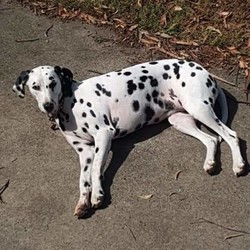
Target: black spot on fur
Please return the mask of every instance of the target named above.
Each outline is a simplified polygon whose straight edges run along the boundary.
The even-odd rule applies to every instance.
[[[180,70],[180,66],[176,63],[173,64],[174,68],[174,74],[175,74],[177,79],[181,78],[180,77],[179,70]]]
[[[194,67],[196,65],[192,62],[190,62],[189,65],[190,67]]]
[[[197,66],[196,69],[199,70],[203,70],[203,68],[199,66]]]
[[[54,91],[54,89],[57,83],[55,80],[51,80],[53,81],[49,84],[49,88],[53,91]]]
[[[212,85],[212,81],[209,79],[208,78],[206,83],[207,87],[211,87]]]
[[[93,110],[90,110],[90,114],[95,118],[96,116]]]
[[[83,101],[85,100],[81,99],[78,101],[82,104],[85,102]]]
[[[158,104],[158,99],[157,98],[153,98],[154,103],[157,104]]]
[[[143,83],[144,82],[146,81],[148,77],[144,75],[140,77],[140,79]]]
[[[214,88],[212,88],[212,92],[215,96],[216,92],[216,89]]]
[[[88,165],[87,164],[84,168],[85,173],[88,169]]]
[[[158,91],[154,90],[152,93],[152,97],[155,97],[153,98],[158,97],[159,93]]]
[[[89,128],[89,127],[88,123],[84,123],[85,127],[88,128]]]
[[[133,109],[135,112],[139,111],[140,106],[138,101],[136,99],[135,102],[134,100],[132,104],[133,108]]]
[[[115,101],[116,103],[119,102],[119,99],[116,99]]]
[[[76,145],[80,143],[81,142],[75,141],[73,141],[73,145]]]
[[[150,102],[152,98],[151,98],[150,94],[147,94],[146,97],[147,101]]]
[[[133,73],[129,72],[124,72],[124,75],[127,76],[131,75]]]
[[[170,70],[170,66],[168,65],[164,65],[164,69],[166,70]]]
[[[86,112],[83,112],[82,115],[82,117],[86,117],[87,116]]]
[[[146,68],[143,64],[141,67],[142,68]]]
[[[182,82],[182,87],[185,87],[186,83],[184,82]]]
[[[82,152],[84,150],[81,148],[77,148],[78,152]]]
[[[139,85],[139,89],[141,89],[141,90],[145,88],[145,85],[143,83],[139,83],[138,87]]]
[[[96,95],[99,96],[101,95],[99,91],[95,91]]]
[[[183,64],[186,62],[184,60],[181,60],[177,62],[182,65]]]
[[[82,128],[82,131],[85,133],[87,133],[87,129],[86,128]]]
[[[90,107],[92,107],[92,104],[89,102],[87,102],[87,106]]]
[[[152,61],[154,62],[149,62],[150,65],[155,65],[159,63],[156,61]]]
[[[168,74],[166,73],[163,74],[163,79],[167,80],[168,78]]]
[[[148,72],[148,70],[142,70],[142,74],[143,73],[147,74]]]
[[[205,99],[204,102],[205,104],[209,104],[208,103]]]
[[[97,125],[95,125],[95,127],[98,131],[99,130],[99,126]]]
[[[86,187],[90,187],[90,184],[87,182],[85,182],[84,185]]]
[[[158,85],[158,83],[157,79],[151,79],[150,84],[152,87],[157,87]]]
[[[146,106],[145,110],[144,110],[146,117],[146,121],[150,121],[155,114],[155,112],[150,106]]]
[[[98,146],[95,150],[95,153],[98,153],[99,149]]]
[[[196,73],[194,72],[192,72],[191,75],[191,77],[195,77]]]
[[[137,88],[136,84],[134,84],[133,80],[129,80],[127,83],[127,90],[129,95],[132,95],[133,93]]]
[[[159,99],[158,104],[160,108],[163,108],[164,105],[162,100],[160,100]]]
[[[166,111],[168,111],[173,110],[175,106],[173,102],[169,101],[165,101],[164,103],[164,107]]]
[[[213,100],[210,96],[209,101],[212,105],[213,104]]]
[[[108,118],[106,114],[103,115],[104,119],[104,122],[106,125],[110,125]]]
[[[121,75],[123,73],[119,72],[118,71],[117,75]]]
[[[87,158],[86,161],[87,164],[89,164],[93,161],[92,160],[91,158]]]

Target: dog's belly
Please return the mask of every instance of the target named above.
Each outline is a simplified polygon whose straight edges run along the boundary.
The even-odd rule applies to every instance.
[[[119,105],[117,105],[110,107],[110,118],[113,125],[116,130],[118,130],[116,137],[120,137],[133,132],[143,127],[144,126],[158,123],[164,120],[172,114],[184,110],[179,99],[176,97],[166,95],[155,98],[151,97],[150,101],[143,101],[138,98],[135,100],[129,101],[126,99],[120,101]]]

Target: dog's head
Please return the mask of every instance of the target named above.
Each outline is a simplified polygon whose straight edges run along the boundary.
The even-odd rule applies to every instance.
[[[73,79],[73,74],[69,69],[58,66],[41,66],[32,70],[22,71],[18,77],[14,86],[13,87],[13,91],[17,93],[19,97],[23,98],[25,94],[25,85],[27,85],[32,95],[37,101],[40,110],[45,113],[49,114],[52,116],[56,116],[60,105],[60,101],[61,101],[63,97],[72,95],[71,86]]]

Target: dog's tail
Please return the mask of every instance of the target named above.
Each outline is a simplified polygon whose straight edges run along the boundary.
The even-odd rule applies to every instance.
[[[222,89],[218,86],[218,90],[219,92],[218,96],[218,100],[221,112],[221,120],[226,126],[226,124],[228,120],[228,106],[226,97]]]

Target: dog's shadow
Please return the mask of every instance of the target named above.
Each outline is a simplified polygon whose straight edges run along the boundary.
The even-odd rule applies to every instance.
[[[102,205],[98,210],[107,208],[112,202],[112,198],[110,190],[116,173],[126,159],[129,154],[134,148],[136,143],[142,142],[159,134],[171,126],[166,119],[164,121],[158,124],[151,126],[145,127],[138,131],[132,134],[128,135],[124,138],[118,139],[113,141],[111,150],[113,154],[109,165],[105,172],[104,177],[103,187],[105,192],[105,199]],[[225,90],[224,91],[227,97],[228,106],[229,110],[229,118],[227,124],[230,127],[238,108],[237,99]],[[242,155],[246,163],[247,169],[246,167],[245,175],[247,175],[249,171],[249,166],[246,153],[247,149],[246,141],[241,139],[240,142]],[[217,165],[215,170],[212,175],[216,175],[220,173],[222,169],[220,159],[220,148],[218,145],[218,150],[216,156],[216,161]],[[89,218],[95,213],[96,209],[91,209],[84,215],[83,219]],[[219,110],[218,113],[216,107],[216,112],[220,118]]]

